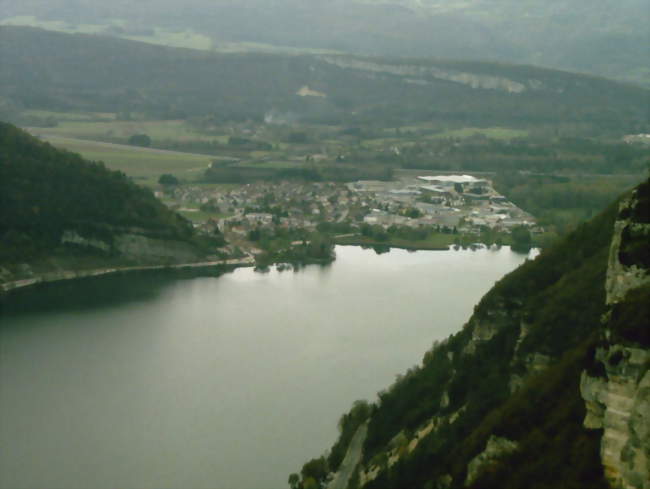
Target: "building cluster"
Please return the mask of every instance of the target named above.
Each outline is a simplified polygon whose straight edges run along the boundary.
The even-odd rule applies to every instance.
[[[351,230],[358,229],[363,223],[387,228],[394,226],[422,227],[439,230],[455,230],[466,233],[477,233],[486,227],[503,232],[520,225],[535,226],[534,219],[494,190],[489,180],[466,175],[441,175],[403,178],[393,181],[361,181],[345,184],[337,183],[261,182],[232,187],[182,186],[167,189],[162,196],[166,202],[181,211],[196,212],[206,219],[195,219],[195,225],[201,232],[212,233],[218,231],[226,234],[229,241],[244,242],[252,230],[284,228],[315,230],[319,223],[346,223]]]
[[[364,218],[365,223],[384,226],[401,225],[414,227],[431,226],[439,228],[454,228],[463,232],[477,232],[484,227],[506,232],[513,227],[522,225],[531,227],[536,224],[533,217],[516,206],[494,190],[489,180],[477,178],[469,175],[440,175],[438,176],[419,176],[413,179],[405,178],[392,182],[362,181],[348,185],[350,189],[358,193],[373,195],[376,205]]]
[[[181,186],[167,190],[164,199],[177,210],[189,212],[202,211],[218,216],[206,220],[206,223],[196,222],[197,227],[201,229],[216,222],[220,230],[243,234],[257,227],[277,226],[314,230],[319,222],[343,222],[352,217],[351,210],[369,208],[375,202],[371,196],[358,194],[349,190],[345,185],[335,183],[259,182],[226,189],[201,186]]]

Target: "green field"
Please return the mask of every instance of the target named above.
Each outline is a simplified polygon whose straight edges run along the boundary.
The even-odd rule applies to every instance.
[[[476,128],[472,127],[468,127],[457,129],[451,129],[440,132],[436,131],[431,124],[424,123],[420,125],[403,126],[399,128],[400,132],[400,136],[396,136],[395,129],[384,129],[385,137],[375,137],[363,140],[361,146],[366,148],[375,149],[397,144],[401,146],[406,146],[415,142],[419,139],[423,139],[466,138],[479,135],[492,139],[503,140],[510,140],[516,138],[528,137],[528,131],[516,129],[500,127]]]
[[[155,185],[162,173],[171,173],[182,181],[195,181],[209,165],[212,159],[210,156],[206,156],[187,153],[176,153],[144,148],[134,147],[74,139],[58,137],[48,140],[54,146],[81,154],[84,158],[95,161],[103,161],[108,168],[121,171],[144,185]]]
[[[60,122],[63,121],[73,121],[77,122],[81,121],[90,122],[110,121],[115,119],[115,113],[98,113],[94,112],[86,113],[60,112],[41,110],[30,110],[22,111],[22,116],[42,118],[51,118]]]
[[[90,115],[79,114],[51,113],[40,111],[32,111],[32,115],[38,114],[42,117],[52,116],[58,119],[60,123],[55,127],[33,129],[34,134],[52,135],[64,137],[114,141],[127,141],[130,136],[137,134],[147,134],[154,142],[169,140],[180,142],[193,141],[216,141],[226,144],[228,137],[223,135],[207,135],[193,129],[183,120],[119,121],[115,120],[103,122],[84,120],[83,117],[90,117]]]
[[[508,140],[516,138],[528,137],[528,131],[515,129],[498,127],[484,128],[468,128],[445,131],[444,132],[431,135],[429,137],[434,139],[454,137],[455,138],[465,138],[477,135],[481,135],[491,139]]]
[[[308,165],[302,162],[289,161],[283,160],[277,161],[271,161],[249,162],[243,162],[236,165],[242,167],[265,168],[281,169],[298,168],[304,168]]]
[[[228,214],[218,213],[214,213],[206,212],[199,210],[188,210],[184,209],[177,211],[179,214],[191,221],[197,223],[203,223],[211,219],[219,219],[230,216]]]

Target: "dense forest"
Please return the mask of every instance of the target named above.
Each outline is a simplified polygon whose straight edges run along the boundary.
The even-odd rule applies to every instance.
[[[120,230],[137,228],[151,236],[181,240],[192,240],[193,231],[189,222],[169,210],[155,198],[151,191],[135,185],[123,173],[107,170],[101,162],[88,162],[76,154],[60,150],[40,141],[10,124],[0,122],[0,262],[16,262],[49,254],[60,247],[64,231],[74,231],[85,236],[98,238],[110,242],[114,233]]]
[[[332,56],[261,54],[229,54],[170,48],[106,37],[55,33],[31,28],[2,26],[0,30],[0,90],[3,94],[0,110],[5,118],[24,108],[69,111],[139,112],[154,118],[175,118],[211,114],[223,121],[260,120],[271,111],[288,114],[304,122],[337,123],[369,123],[387,126],[413,121],[445,121],[462,125],[484,125],[515,124],[520,127],[561,123],[582,123],[593,133],[618,133],[646,131],[648,90],[589,76],[526,66],[514,66],[482,62],[453,62]],[[305,85],[325,96],[298,96],[297,92]]]

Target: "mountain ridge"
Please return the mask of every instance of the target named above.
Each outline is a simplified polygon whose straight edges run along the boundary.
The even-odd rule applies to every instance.
[[[137,112],[156,118],[182,118],[211,114],[222,120],[262,120],[271,112],[293,114],[303,121],[330,124],[380,123],[390,125],[422,120],[436,120],[467,124],[498,125],[586,124],[598,131],[643,132],[648,126],[648,111],[641,102],[650,96],[649,90],[595,77],[527,66],[517,66],[481,62],[368,58],[344,56],[212,53],[157,46],[99,36],[60,34],[37,29],[2,26],[0,32],[0,89],[4,95],[0,103],[0,111],[8,115],[26,108],[51,110]],[[320,96],[301,96],[301,94],[318,92]]]
[[[584,71],[648,85],[647,53],[649,12],[643,0],[560,0],[551,2],[500,0],[474,0],[470,2],[433,0],[330,1],[324,2],[301,0],[250,0],[246,2],[193,0],[184,3],[182,9],[169,0],[145,0],[135,5],[121,1],[108,5],[89,2],[70,4],[62,0],[23,0],[19,2],[6,2],[5,13],[6,17],[39,14],[39,20],[57,21],[70,25],[94,24],[113,34],[140,33],[143,38],[154,36],[157,28],[178,32],[193,32],[209,39],[214,47],[240,42],[334,50],[357,54],[373,55],[458,57],[497,60]]]

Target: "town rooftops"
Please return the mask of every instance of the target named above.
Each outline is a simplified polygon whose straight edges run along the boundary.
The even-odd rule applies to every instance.
[[[417,178],[424,181],[432,183],[432,182],[445,183],[461,183],[459,184],[468,183],[474,183],[485,182],[485,179],[479,179],[470,175],[440,175],[438,176],[418,176]]]

